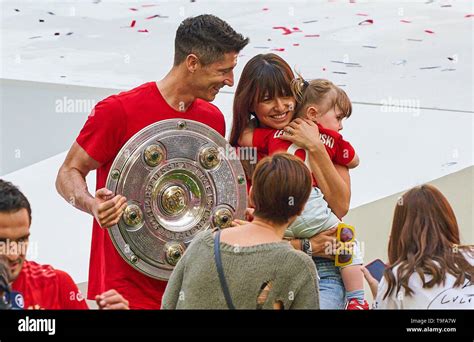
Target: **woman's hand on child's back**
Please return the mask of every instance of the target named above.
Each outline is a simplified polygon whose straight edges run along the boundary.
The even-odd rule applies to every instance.
[[[321,146],[324,148],[322,141],[320,139],[318,126],[313,122],[309,120],[305,120],[300,118],[297,118],[284,128],[285,134],[278,137],[281,139],[286,140],[291,142],[306,150],[311,151],[320,148]]]

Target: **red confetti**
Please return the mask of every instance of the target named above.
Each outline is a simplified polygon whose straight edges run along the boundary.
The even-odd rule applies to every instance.
[[[134,28],[133,27],[135,26],[136,22],[136,20],[133,20],[130,25],[130,27]]]
[[[276,49],[272,49],[272,51],[285,51],[285,49],[283,48],[274,48]]]
[[[145,33],[150,32],[146,29],[140,29],[142,30],[138,30],[138,32]]]
[[[283,30],[283,35],[287,35],[290,34],[297,32],[301,32],[301,31],[298,27],[294,27],[291,29],[281,26],[277,26],[279,27],[273,27],[273,29],[279,29]]]
[[[358,13],[355,15],[362,16],[368,16],[368,14],[362,13]]]
[[[430,34],[434,34],[434,31],[428,30],[423,31]]]
[[[474,17],[474,14],[469,14],[465,15],[465,18],[469,18]]]
[[[318,34],[306,34],[308,35],[304,35],[304,37],[320,37],[320,35]]]
[[[293,46],[300,46],[300,44],[298,43],[294,43]]]
[[[411,23],[411,21],[405,20],[400,20],[400,22],[405,23]]]
[[[138,9],[136,8],[128,8],[132,11],[138,11]]]
[[[150,7],[159,6],[156,4],[145,4],[147,5],[142,5],[142,7]]]
[[[375,22],[371,19],[366,19],[368,20],[365,20],[359,23],[358,25],[370,25],[374,23]]]
[[[270,9],[268,8],[262,8],[262,11],[268,11]]]

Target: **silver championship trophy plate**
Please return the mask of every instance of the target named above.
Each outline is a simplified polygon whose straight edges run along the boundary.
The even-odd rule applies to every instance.
[[[224,228],[229,227],[234,218],[243,218],[247,204],[246,181],[243,169],[234,150],[221,135],[211,128],[196,121],[180,119],[159,121],[143,129],[133,136],[122,148],[112,164],[106,185],[108,189],[127,198],[127,206],[118,224],[108,229],[115,246],[125,260],[138,271],[157,279],[168,280],[174,267],[196,234],[207,229],[217,227]]]

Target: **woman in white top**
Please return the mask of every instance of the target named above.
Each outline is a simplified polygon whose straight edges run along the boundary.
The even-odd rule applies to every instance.
[[[411,189],[400,198],[395,209],[388,249],[389,264],[379,285],[366,269],[362,269],[370,286],[375,299],[373,308],[380,309],[474,309],[474,246],[461,246],[457,221],[452,208],[447,200],[439,190],[429,184]]]

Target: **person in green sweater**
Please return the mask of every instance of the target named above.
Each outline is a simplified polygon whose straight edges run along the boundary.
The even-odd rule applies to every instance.
[[[253,176],[249,199],[255,208],[253,221],[243,225],[222,230],[208,230],[198,233],[176,266],[168,282],[162,301],[162,309],[229,309],[218,274],[214,253],[216,234],[220,234],[220,250],[223,272],[232,304],[237,309],[319,309],[319,288],[316,268],[310,257],[304,253],[293,248],[288,241],[282,240],[286,229],[302,211],[311,191],[311,175],[309,170],[299,158],[285,153],[278,153],[259,162]]]

